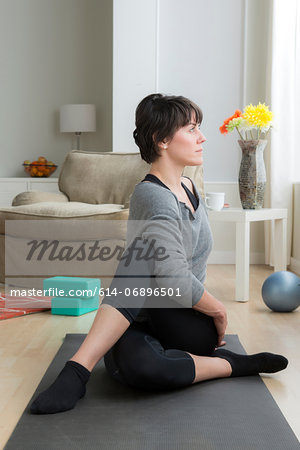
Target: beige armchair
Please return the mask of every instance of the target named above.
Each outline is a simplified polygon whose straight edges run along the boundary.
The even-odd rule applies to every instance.
[[[0,208],[0,281],[13,286],[42,288],[42,279],[56,275],[94,277],[100,278],[103,289],[109,286],[118,264],[118,252],[113,253],[112,249],[123,250],[125,246],[130,197],[135,187],[150,170],[150,166],[142,160],[139,153],[103,152],[98,153],[73,150],[67,155],[61,169],[58,182],[60,193],[52,193],[32,191],[19,193],[13,200],[11,207]],[[186,167],[183,174],[192,178],[203,196],[202,167]],[[95,259],[95,254],[87,251],[92,247],[100,249],[104,246],[111,249],[111,257],[105,262]],[[29,251],[36,244],[34,257],[28,259]],[[77,259],[71,256],[77,253]],[[42,256],[38,251],[43,249]]]

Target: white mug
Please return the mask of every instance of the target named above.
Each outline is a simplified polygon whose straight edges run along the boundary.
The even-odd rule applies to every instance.
[[[224,208],[225,193],[217,192],[207,192],[205,198],[205,203],[207,208],[211,210],[218,211],[222,210],[223,206]]]

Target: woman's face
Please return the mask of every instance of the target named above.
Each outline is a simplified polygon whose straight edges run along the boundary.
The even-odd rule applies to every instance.
[[[207,140],[200,130],[200,124],[196,122],[195,117],[192,118],[189,124],[179,129],[175,134],[172,140],[166,143],[167,148],[163,147],[163,151],[166,151],[165,155],[173,160],[179,164],[186,166],[202,165],[203,161],[203,151],[202,144]]]

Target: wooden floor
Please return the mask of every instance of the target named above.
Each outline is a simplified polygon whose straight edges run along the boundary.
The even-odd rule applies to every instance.
[[[248,354],[266,351],[282,354],[289,359],[289,365],[285,370],[276,374],[263,376],[263,380],[299,440],[300,435],[300,308],[291,313],[276,313],[269,310],[264,304],[261,298],[261,286],[266,277],[272,273],[271,269],[265,266],[252,265],[250,271],[250,301],[246,303],[234,302],[235,268],[231,265],[209,265],[206,288],[214,295],[225,304],[228,314],[228,323],[227,334],[238,334],[240,340]],[[52,316],[50,312],[46,312],[0,321],[0,380],[0,448],[3,448],[42,377],[63,341],[65,333],[87,333],[95,315],[94,312],[78,317]]]

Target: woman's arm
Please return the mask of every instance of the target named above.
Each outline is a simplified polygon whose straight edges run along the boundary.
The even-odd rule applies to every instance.
[[[227,320],[227,314],[225,306],[223,304],[207,291],[205,290],[202,296],[198,302],[191,307],[194,309],[213,318],[218,334],[218,346],[225,345],[223,340],[225,333],[228,321]]]

